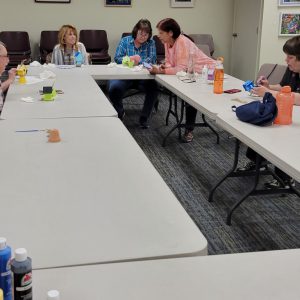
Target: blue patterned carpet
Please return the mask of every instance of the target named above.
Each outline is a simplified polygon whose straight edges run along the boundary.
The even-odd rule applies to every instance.
[[[196,128],[194,135],[194,141],[189,144],[181,143],[176,132],[171,135],[165,148],[161,146],[162,139],[172,124],[165,126],[165,120],[168,102],[168,98],[164,95],[160,95],[159,112],[153,116],[150,129],[145,130],[138,127],[138,119],[143,101],[143,95],[137,95],[124,100],[126,113],[124,123],[144,152],[194,221],[208,240],[209,254],[218,254],[269,250],[295,248],[300,248],[300,199],[293,195],[275,195],[251,197],[239,207],[233,215],[232,226],[225,225],[225,221],[228,208],[232,206],[236,200],[250,188],[253,178],[231,178],[223,184],[215,195],[215,200],[212,204],[207,201],[209,191],[213,185],[231,166],[233,160],[234,140],[228,138],[228,134],[213,124],[220,134],[220,145],[216,145],[216,138],[208,128]],[[266,175],[263,180],[271,179]],[[245,152],[245,146],[241,150]]]

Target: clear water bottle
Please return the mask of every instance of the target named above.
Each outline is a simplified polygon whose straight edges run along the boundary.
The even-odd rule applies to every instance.
[[[207,65],[204,65],[203,70],[202,68],[201,81],[203,83],[207,83],[208,69]]]
[[[83,62],[83,57],[81,53],[81,51],[80,53],[79,51],[75,53],[75,62],[77,67],[81,67],[81,66]]]
[[[189,54],[188,64],[187,69],[187,75],[191,80],[195,80],[195,76],[194,63],[195,62],[194,53],[192,50]]]

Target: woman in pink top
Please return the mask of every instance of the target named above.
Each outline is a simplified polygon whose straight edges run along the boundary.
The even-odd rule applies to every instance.
[[[211,58],[207,56],[195,45],[193,41],[181,33],[180,25],[173,19],[167,18],[162,20],[157,25],[159,39],[164,43],[165,49],[165,64],[161,65],[158,67],[153,66],[149,73],[156,74],[166,74],[170,75],[175,74],[180,71],[187,71],[190,53],[193,55],[194,67],[195,72],[200,73],[204,65],[214,65],[215,61]],[[186,106],[186,128],[184,136],[185,142],[191,142],[193,138],[193,131],[196,118],[197,110],[188,104]]]

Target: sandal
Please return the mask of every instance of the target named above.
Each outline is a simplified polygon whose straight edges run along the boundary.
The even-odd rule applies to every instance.
[[[190,130],[185,130],[184,136],[183,139],[185,143],[189,143],[192,142],[193,138],[193,132]]]

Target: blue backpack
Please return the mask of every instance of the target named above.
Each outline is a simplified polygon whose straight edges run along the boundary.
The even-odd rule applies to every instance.
[[[238,107],[232,105],[232,110],[236,112],[236,116],[237,116],[239,120],[253,124],[259,126],[264,126],[271,125],[276,117],[278,112],[275,99],[271,93],[267,92],[264,96],[262,101],[255,101],[242,105]]]

